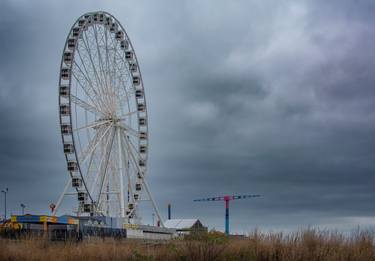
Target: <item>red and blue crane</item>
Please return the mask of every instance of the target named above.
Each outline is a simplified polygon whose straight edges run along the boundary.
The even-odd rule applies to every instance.
[[[193,200],[194,202],[211,201],[225,201],[225,231],[226,235],[229,235],[229,201],[234,200],[244,199],[251,198],[260,197],[260,195],[224,195],[226,196],[221,196],[209,198],[197,199]]]

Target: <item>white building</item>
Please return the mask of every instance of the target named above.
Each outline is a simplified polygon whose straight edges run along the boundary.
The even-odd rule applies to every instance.
[[[203,226],[199,219],[169,219],[171,220],[167,220],[163,223],[166,228],[175,229],[178,234],[181,235],[187,235],[191,233],[192,232],[196,232],[207,231],[207,227]]]

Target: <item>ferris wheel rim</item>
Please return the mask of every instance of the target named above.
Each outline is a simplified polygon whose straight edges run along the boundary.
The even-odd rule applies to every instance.
[[[63,69],[68,68],[69,72],[69,78],[68,82],[69,96],[68,100],[69,108],[69,123],[72,129],[70,135],[74,149],[74,157],[75,157],[78,169],[78,172],[82,180],[84,188],[88,196],[93,204],[95,203],[95,200],[87,184],[83,173],[81,167],[78,154],[76,149],[78,144],[74,136],[73,128],[74,124],[72,114],[72,98],[71,94],[72,86],[72,69],[74,65],[68,66],[64,63],[64,54],[67,49],[69,39],[73,39],[71,37],[73,31],[76,27],[79,22],[83,17],[90,16],[90,17],[96,14],[102,14],[106,16],[111,18],[119,27],[119,31],[122,31],[124,34],[124,38],[128,41],[130,49],[134,56],[134,60],[137,66],[141,89],[143,93],[143,100],[145,117],[146,133],[146,145],[147,149],[144,158],[145,162],[147,162],[148,156],[149,141],[148,120],[146,97],[144,90],[143,81],[141,72],[139,64],[135,51],[130,39],[126,31],[119,21],[112,15],[107,12],[103,11],[99,11],[95,12],[89,12],[84,14],[78,18],[73,24],[69,32],[65,41],[60,67],[59,88],[62,86],[62,73]],[[79,33],[76,37],[77,41],[76,40],[75,46],[72,51],[72,59],[73,61],[76,52],[77,46],[78,41],[83,32],[82,28],[79,29]],[[59,119],[60,117],[60,124],[62,141],[65,146],[65,139],[64,137],[68,134],[64,134],[62,130],[64,124],[63,120],[63,116],[60,111]],[[142,178],[147,171],[147,163],[141,172]],[[59,96],[59,108],[61,108],[62,102],[60,95]],[[65,158],[68,165],[69,165],[69,160],[67,154],[65,154]],[[137,112],[137,119],[141,118],[139,109]],[[73,178],[73,173],[69,171],[70,177]],[[135,104],[138,104],[137,98],[135,97]],[[138,124],[138,132],[140,132],[140,125]],[[87,27],[96,25],[93,23],[92,25],[88,25]],[[133,84],[133,89],[136,90],[136,88]],[[137,204],[138,200],[133,201]],[[77,193],[79,188],[76,188]],[[85,24],[89,21],[85,21]],[[133,210],[130,214],[135,211]]]

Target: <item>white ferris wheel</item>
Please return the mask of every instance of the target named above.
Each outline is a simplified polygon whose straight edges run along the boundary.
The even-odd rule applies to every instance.
[[[72,27],[68,35],[64,46],[61,64],[59,82],[59,105],[61,134],[69,178],[53,212],[58,210],[65,196],[70,195],[75,195],[78,202],[77,215],[101,215],[126,218],[130,221],[137,219],[137,209],[143,193],[151,200],[156,213],[161,221],[157,207],[152,197],[145,179],[147,167],[148,143],[148,123],[146,99],[140,69],[134,49],[126,32],[117,19],[108,13],[99,11],[87,13],[78,18]]]

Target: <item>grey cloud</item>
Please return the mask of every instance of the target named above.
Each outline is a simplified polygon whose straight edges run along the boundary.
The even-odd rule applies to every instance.
[[[373,10],[375,6],[371,1],[298,1],[269,1],[203,2],[199,1],[179,2],[172,1],[127,3],[119,1],[109,3],[96,1],[90,3],[38,1],[31,3],[19,1],[2,1],[0,11],[1,59],[0,66],[0,165],[0,186],[10,186],[11,210],[17,212],[19,202],[26,200],[32,211],[45,212],[49,203],[56,200],[67,177],[60,141],[57,114],[57,82],[61,51],[67,33],[74,20],[84,12],[102,9],[114,14],[125,27],[135,47],[144,78],[150,117],[150,150],[149,183],[163,211],[168,202],[173,203],[173,215],[183,217],[199,217],[212,227],[223,229],[223,205],[219,203],[193,203],[191,199],[228,193],[260,193],[263,198],[234,202],[231,206],[233,231],[249,231],[257,226],[266,229],[296,229],[302,226],[315,225],[343,228],[361,224],[370,225],[372,219],[374,156],[374,60],[372,45],[375,39]],[[151,214],[145,210],[145,221],[150,222]]]

